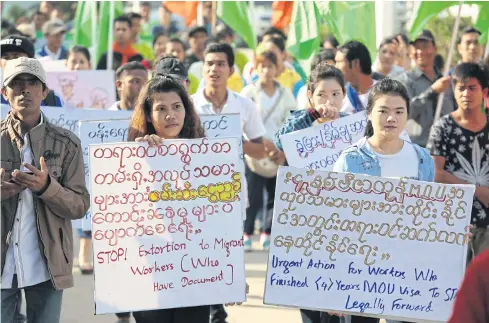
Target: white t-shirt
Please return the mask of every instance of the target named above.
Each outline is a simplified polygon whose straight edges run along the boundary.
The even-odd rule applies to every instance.
[[[298,110],[302,110],[310,108],[310,104],[309,100],[307,96],[307,84],[303,86],[302,86],[298,93],[297,98],[297,108]]]
[[[372,148],[368,142],[367,142],[371,150],[375,153],[379,160],[381,167],[381,177],[392,178],[397,178],[406,177],[412,179],[418,179],[419,159],[415,149],[412,144],[405,142],[402,148],[398,153],[389,155],[385,155],[375,152]]]
[[[352,114],[356,112],[350,100],[346,94],[343,101],[343,105],[341,109],[341,112],[346,112],[344,113]],[[370,92],[370,88],[366,93],[359,95],[360,102],[361,102],[364,109],[366,108],[368,100],[368,96]],[[374,79],[373,82],[372,86],[378,82]]]
[[[266,134],[265,137],[269,140],[273,141],[275,135],[280,129],[289,115],[291,110],[296,110],[296,106],[295,99],[290,89],[284,88],[277,83],[274,94],[272,96],[268,96],[261,88],[254,84],[250,84],[243,89],[240,94],[241,95],[250,99],[257,103],[256,107],[263,122],[266,130]],[[271,109],[275,109],[272,112]]]
[[[266,131],[261,118],[254,103],[249,99],[242,96],[228,89],[228,95],[227,100],[222,110],[218,113],[215,112],[211,103],[204,97],[204,88],[200,88],[192,97],[197,114],[216,114],[239,113],[241,121],[243,134],[250,140],[262,137],[266,134]]]

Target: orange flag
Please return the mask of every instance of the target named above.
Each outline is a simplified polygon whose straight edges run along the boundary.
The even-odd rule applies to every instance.
[[[174,14],[178,15],[184,18],[187,26],[190,26],[193,21],[197,18],[197,13],[198,9],[199,1],[164,1],[163,6],[168,10]]]
[[[291,19],[294,5],[294,1],[273,1],[272,8],[273,12],[272,13],[272,25],[277,28],[283,30],[290,24]]]

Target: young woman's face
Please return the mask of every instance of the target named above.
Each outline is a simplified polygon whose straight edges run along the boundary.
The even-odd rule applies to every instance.
[[[267,60],[262,61],[264,62],[259,63],[257,67],[257,71],[259,78],[262,83],[267,83],[274,80],[277,75],[277,67],[271,62]]]
[[[395,94],[391,95],[387,94],[377,98],[371,111],[368,116],[368,118],[372,123],[374,131],[374,136],[380,136],[384,139],[392,140],[398,138],[405,127],[407,120],[407,106],[405,100],[400,96]]]
[[[185,114],[185,109],[182,101],[179,95],[175,92],[170,92],[166,93],[158,93],[153,96],[153,104],[151,114],[151,121],[156,131],[156,134],[161,137],[167,139],[173,139],[178,138],[184,124]]]
[[[274,43],[270,42],[266,42],[265,44],[264,42],[264,48],[265,50],[273,52],[276,55],[277,59],[277,65],[280,66],[282,65],[286,57],[285,53],[281,52],[280,50]]]
[[[77,52],[70,54],[66,61],[66,65],[68,69],[68,70],[72,71],[77,70],[87,70],[91,69],[91,65],[90,63],[84,54]]]
[[[340,84],[333,78],[327,78],[329,79],[324,79],[317,82],[315,88],[314,92],[308,91],[308,96],[311,103],[314,108],[318,108],[322,105],[326,105],[334,108],[338,110],[338,111],[342,108],[344,96],[343,90]]]

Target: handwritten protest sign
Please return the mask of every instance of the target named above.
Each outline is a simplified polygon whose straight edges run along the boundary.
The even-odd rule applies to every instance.
[[[106,70],[86,70],[82,71],[58,72],[51,72],[47,73],[47,84],[49,88],[53,90],[63,98],[65,108],[83,108],[106,109],[113,105],[116,101],[115,84],[114,72]]]
[[[85,172],[85,177],[87,188],[88,190],[90,187],[89,167],[88,154],[88,149],[90,144],[107,143],[123,142],[127,141],[127,136],[129,128],[130,119],[116,119],[113,120],[79,121],[79,137],[82,144]],[[90,209],[81,221],[81,228],[86,231],[91,231],[91,212]]]
[[[402,179],[386,179],[377,177],[281,167],[277,180],[273,225],[264,300],[265,304],[272,304],[403,320],[411,322],[420,321],[437,321],[446,322],[450,314],[456,292],[464,274],[467,246],[470,239],[469,228],[472,200],[475,189],[474,185],[450,185]]]
[[[229,136],[240,137],[242,136],[240,114],[236,113],[234,114],[205,114],[199,115],[203,127],[206,133],[206,137],[225,137]]]
[[[245,275],[242,232],[241,203],[239,199],[242,174],[235,169],[240,159],[238,148],[240,138],[202,138],[193,140],[169,140],[157,147],[150,147],[145,143],[126,143],[89,145],[89,152],[93,244],[95,260],[95,301],[97,314],[239,302],[245,301]]]
[[[332,170],[335,163],[342,151],[364,137],[367,120],[365,112],[360,112],[353,115],[291,133],[283,135],[280,138],[286,157],[289,166],[317,170]],[[405,140],[410,141],[406,131],[402,132],[401,137]]]
[[[242,131],[240,115],[239,113],[234,113],[230,114],[203,114],[199,116],[207,137],[215,138],[218,137],[242,137]],[[246,180],[243,176],[242,180],[243,184],[241,194],[242,201],[246,201],[246,203],[242,203],[243,219],[246,219],[246,209],[248,206],[248,190]],[[240,141],[239,149],[241,158],[239,165],[237,166],[240,173],[244,175],[245,171],[244,154],[243,152],[242,141]]]

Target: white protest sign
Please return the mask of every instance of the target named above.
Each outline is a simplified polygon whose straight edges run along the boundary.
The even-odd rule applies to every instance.
[[[470,239],[469,228],[472,200],[475,189],[474,185],[451,185],[402,179],[388,179],[364,175],[323,172],[281,166],[277,180],[272,233],[264,300],[265,304],[272,304],[394,319],[411,322],[432,321],[446,322],[451,312],[455,295],[464,275],[468,243]]]
[[[243,136],[240,115],[239,113],[232,113],[228,114],[203,114],[199,115],[201,122],[201,124],[205,131],[207,137],[213,138],[220,137],[237,137],[241,138]],[[241,197],[242,201],[246,201],[246,203],[242,203],[243,219],[246,220],[246,209],[248,206],[248,190],[245,175],[242,178],[242,186]],[[240,141],[239,149],[241,158],[238,169],[241,174],[245,174],[245,166],[243,149],[242,145],[242,141]]]
[[[234,137],[241,137],[242,135],[240,114],[238,112],[233,114],[205,114],[199,115],[201,122],[204,129],[207,137],[225,137],[229,136]]]
[[[195,306],[245,301],[245,274],[242,229],[241,203],[239,197],[242,175],[236,168],[240,160],[239,138],[205,138],[190,140],[169,140],[156,147],[150,147],[145,143],[125,143],[89,145],[89,153],[93,244],[95,263],[95,292],[96,314]]]
[[[130,119],[115,119],[113,120],[79,121],[79,137],[82,143],[83,155],[85,170],[85,178],[87,187],[89,190],[90,185],[88,153],[89,144],[108,143],[123,142],[127,141],[127,136],[129,128]],[[89,210],[81,222],[81,228],[86,231],[91,231],[91,211]]]
[[[342,151],[364,137],[365,129],[367,125],[367,120],[365,112],[360,112],[355,114],[322,124],[280,136],[281,143],[285,153],[288,165],[295,167],[317,170],[332,170],[335,163]],[[401,134],[401,138],[410,142],[410,140],[405,129]]]
[[[116,101],[115,80],[114,71],[102,70],[85,70],[81,71],[59,72],[47,72],[47,86],[63,98],[65,108],[83,108],[106,109],[113,105]]]
[[[43,57],[43,58],[38,59],[41,64],[46,72],[48,73],[53,72],[69,72],[68,68],[66,66],[66,60],[57,60],[47,59],[47,57]]]

